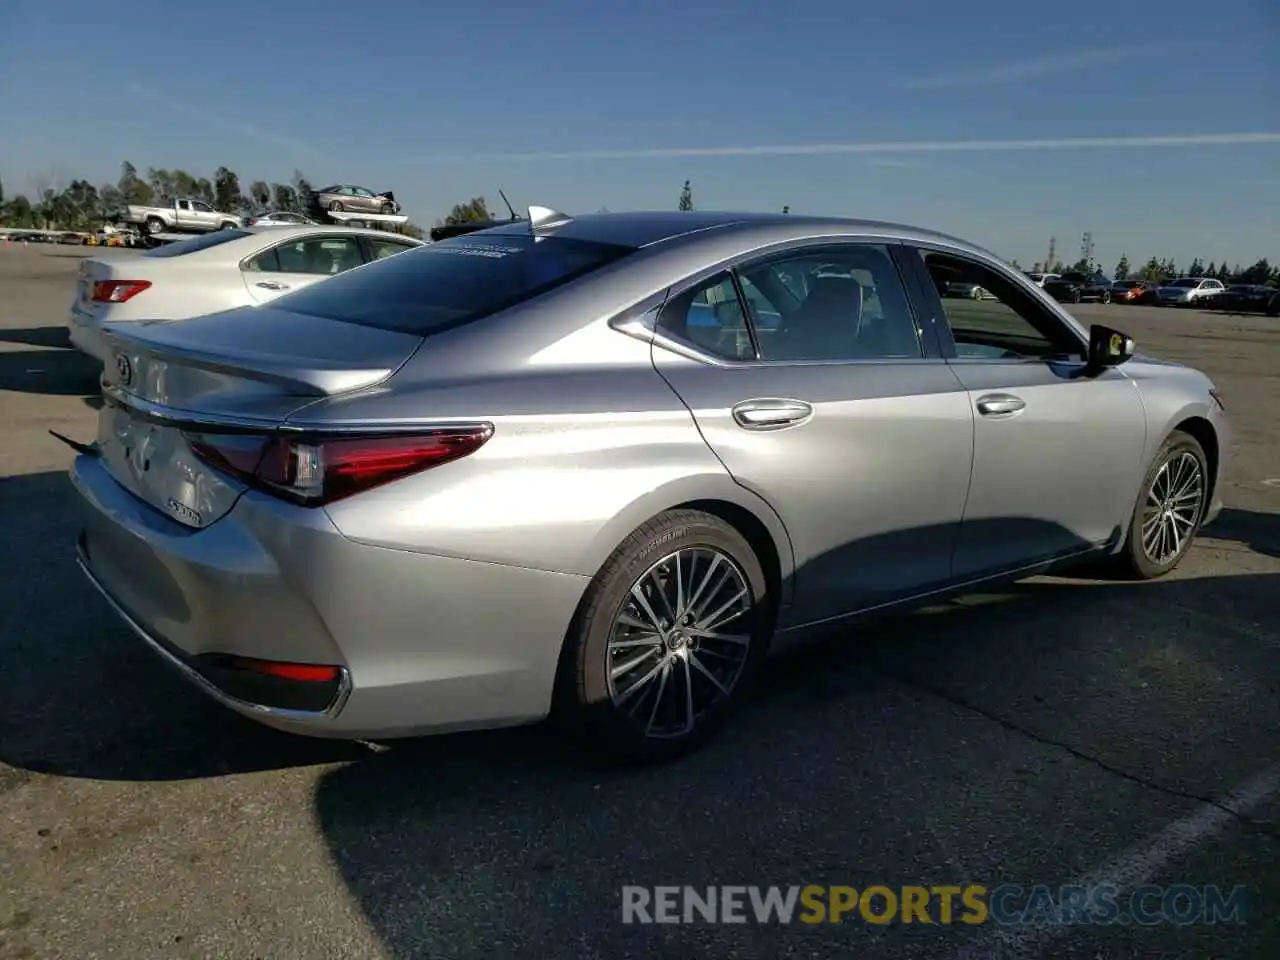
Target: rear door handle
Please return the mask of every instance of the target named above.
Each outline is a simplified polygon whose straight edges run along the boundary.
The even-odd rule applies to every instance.
[[[275,281],[261,281],[256,283],[256,286],[267,289],[274,290],[286,290],[290,288],[288,284]]]
[[[1003,417],[1015,414],[1025,408],[1026,404],[1024,400],[1011,394],[996,393],[982,396],[976,402],[977,409],[980,414],[987,417]]]
[[[732,414],[736,423],[745,429],[756,430],[772,430],[794,425],[805,421],[813,415],[812,405],[799,400],[775,398],[747,400],[733,407]]]

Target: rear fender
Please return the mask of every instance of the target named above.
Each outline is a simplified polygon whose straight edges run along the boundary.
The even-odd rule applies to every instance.
[[[751,514],[767,531],[778,560],[781,587],[779,606],[790,605],[793,588],[795,564],[792,545],[782,520],[765,500],[738,484],[725,472],[683,477],[669,482],[634,500],[601,528],[589,544],[581,564],[582,569],[598,571],[622,541],[647,521],[666,511],[695,502],[717,501],[729,504]]]

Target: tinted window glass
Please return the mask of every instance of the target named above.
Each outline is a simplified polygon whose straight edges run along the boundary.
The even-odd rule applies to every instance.
[[[1082,345],[1062,324],[1023,290],[997,273],[969,260],[926,252],[924,259],[931,278],[942,299],[942,305],[955,342],[958,356],[962,358],[1000,359],[1043,358],[1068,355],[1080,356]],[[985,295],[980,297],[947,295],[957,284],[980,288]]]
[[[370,243],[373,253],[373,258],[377,260],[412,249],[417,245],[404,243],[399,241],[372,239]]]
[[[313,275],[330,275],[341,273],[363,264],[364,260],[356,240],[352,237],[328,237],[320,236],[284,243],[255,257],[246,264],[246,269],[252,272],[278,272]]]
[[[695,345],[715,355],[734,360],[753,360],[756,354],[746,323],[745,313],[730,275],[725,272],[672,299],[664,307],[658,324],[665,333]]]
[[[845,360],[911,358],[922,356],[915,322],[903,284],[892,259],[882,247],[866,244],[851,244],[744,268],[741,275],[747,295],[762,360]]]
[[[416,248],[401,256],[387,257],[359,270],[276,300],[277,308],[373,327],[424,335],[484,316],[533,297],[608,264],[631,252],[634,248],[553,237],[474,234]]]
[[[168,244],[146,252],[143,257],[158,258],[179,256],[214,247],[227,242],[253,235],[246,231],[234,229],[226,229]]]

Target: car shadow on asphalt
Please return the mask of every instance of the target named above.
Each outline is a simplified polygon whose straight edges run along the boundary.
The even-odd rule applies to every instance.
[[[73,349],[42,349],[0,352],[0,391],[10,391],[30,394],[91,397],[99,395],[101,366],[94,360]]]
[[[1204,535],[1241,542],[1256,553],[1280,559],[1280,514],[1259,512],[1226,507],[1215,521],[1204,528]]]
[[[1100,844],[1128,845],[1170,801],[1222,796],[1280,757],[1280,630],[1259,638],[1250,625],[1266,623],[1280,574],[1104,584],[1041,578],[919,610],[779,656],[749,706],[728,731],[696,754],[661,766],[613,769],[584,764],[541,727],[423,739],[324,774],[315,796],[316,817],[337,868],[391,957],[462,956],[491,944],[540,944],[553,955],[665,956],[679,936],[683,956],[788,956],[802,934],[712,927],[624,927],[619,914],[621,885],[746,883],[962,882],[976,874],[1047,877],[1056,863],[1097,862]],[[869,955],[866,928],[853,923],[812,943],[815,957],[841,945],[852,955]],[[940,942],[949,954],[960,942],[954,931]],[[898,926],[893,940],[927,934]],[[572,910],[572,925],[554,918]]]
[[[72,349],[68,331],[65,327],[53,326],[30,328],[0,328],[0,343],[8,342],[49,348]]]

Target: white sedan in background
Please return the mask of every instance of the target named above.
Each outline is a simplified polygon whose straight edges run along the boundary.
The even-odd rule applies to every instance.
[[[105,362],[109,354],[100,331],[103,324],[147,320],[179,320],[266,302],[358,266],[423,245],[422,241],[380,230],[312,225],[295,227],[275,226],[227,229],[157,247],[137,257],[106,256],[89,258],[81,262],[77,290],[68,321],[70,341],[82,352]]]

